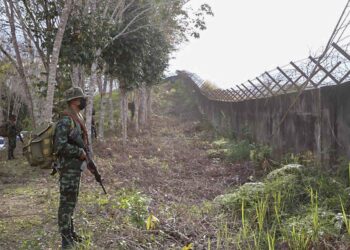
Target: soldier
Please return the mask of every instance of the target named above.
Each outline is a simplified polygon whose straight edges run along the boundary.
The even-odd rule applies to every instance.
[[[59,179],[60,187],[60,200],[58,212],[58,224],[60,233],[62,237],[62,249],[68,249],[74,246],[75,242],[81,242],[82,238],[74,232],[73,215],[79,192],[81,173],[84,167],[86,159],[86,154],[83,148],[78,146],[71,138],[70,135],[74,129],[79,138],[76,139],[83,141],[86,146],[88,145],[87,132],[84,119],[80,113],[86,106],[86,96],[80,87],[72,87],[65,92],[65,100],[68,104],[68,108],[63,113],[56,126],[55,132],[54,147],[55,154],[58,158],[58,168],[60,175]]]
[[[8,144],[8,160],[12,160],[15,159],[14,155],[14,151],[16,147],[17,128],[16,123],[16,116],[12,114],[9,117],[9,121],[7,125]]]

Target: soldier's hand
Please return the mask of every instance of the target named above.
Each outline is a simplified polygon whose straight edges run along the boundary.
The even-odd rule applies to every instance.
[[[81,154],[79,159],[82,161],[85,161],[87,158],[85,152],[81,152],[83,153]]]

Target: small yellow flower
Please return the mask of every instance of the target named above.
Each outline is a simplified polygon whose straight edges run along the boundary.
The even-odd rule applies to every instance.
[[[159,219],[157,218],[151,213],[147,219],[146,222],[146,229],[148,230],[152,230],[156,229],[156,228],[159,223]]]
[[[193,247],[193,243],[189,243],[185,245],[182,249],[183,250],[193,250],[194,248]]]

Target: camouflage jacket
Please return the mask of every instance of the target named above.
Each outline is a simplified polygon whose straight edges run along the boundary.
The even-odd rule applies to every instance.
[[[75,124],[71,117],[67,116],[68,115],[63,115],[57,123],[55,130],[54,147],[54,152],[58,158],[59,168],[80,168],[82,161],[79,159],[83,152],[83,148],[79,147],[73,142],[69,140],[69,135],[73,129],[78,129],[82,141],[82,131],[79,125]]]
[[[7,133],[9,138],[16,138],[18,131],[18,129],[15,123],[11,122],[8,122],[7,125]]]

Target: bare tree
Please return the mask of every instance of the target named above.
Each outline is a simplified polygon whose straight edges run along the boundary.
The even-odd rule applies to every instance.
[[[53,49],[49,66],[48,78],[48,82],[47,99],[46,97],[47,104],[46,109],[43,116],[44,116],[45,121],[51,121],[52,117],[53,104],[54,96],[54,91],[56,83],[56,77],[58,61],[64,33],[72,7],[72,0],[66,0],[60,19],[60,21],[53,45]]]
[[[11,72],[8,72],[5,77],[5,82],[6,88],[2,88],[5,93],[6,98],[5,99],[7,102],[6,107],[7,105],[6,115],[8,118],[10,114],[18,115],[25,99],[25,93],[18,75]]]
[[[13,0],[3,0],[3,4],[10,28],[10,39],[12,42],[15,53],[15,60],[10,53],[6,51],[4,46],[0,43],[0,50],[10,61],[14,66],[19,74],[23,89],[25,90],[27,104],[33,123],[34,128],[35,126],[33,106],[33,103],[28,82],[27,81],[27,77],[25,72],[22,58],[17,37],[17,34],[15,22],[15,13]]]

